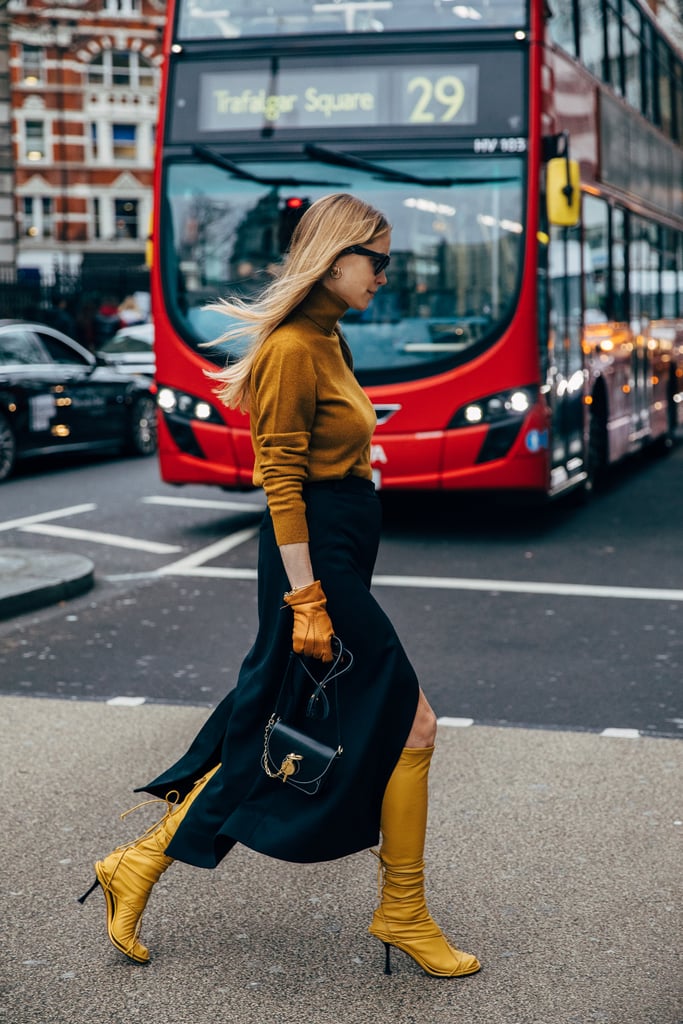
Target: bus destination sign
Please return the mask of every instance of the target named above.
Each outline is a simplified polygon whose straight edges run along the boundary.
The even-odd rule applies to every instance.
[[[197,98],[198,126],[201,134],[261,129],[265,127],[285,130],[332,127],[373,127],[384,125],[466,126],[476,124],[478,116],[479,68],[477,64],[464,63],[452,65],[302,70],[287,68],[274,77],[267,72],[211,70],[200,72]]]

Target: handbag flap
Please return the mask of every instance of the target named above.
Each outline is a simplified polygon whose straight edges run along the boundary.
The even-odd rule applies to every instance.
[[[283,771],[283,779],[293,784],[306,785],[317,782],[323,776],[333,760],[341,753],[341,748],[336,748],[326,745],[278,720],[270,729],[267,741],[267,753],[271,769],[277,772]]]

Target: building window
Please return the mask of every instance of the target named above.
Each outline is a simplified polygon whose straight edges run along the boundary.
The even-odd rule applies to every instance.
[[[91,156],[93,160],[97,160],[99,155],[98,134],[98,125],[95,123],[91,123],[90,130]]]
[[[140,4],[140,0],[105,0],[105,8],[107,12],[114,13],[139,13],[141,8]]]
[[[93,200],[93,236],[96,240],[101,238],[101,225],[100,202],[99,198],[95,197]]]
[[[131,83],[131,55],[124,51],[114,51],[110,53],[111,59],[111,73],[112,85],[117,86],[129,86]]]
[[[120,50],[112,50],[101,53],[91,61],[88,70],[88,84],[93,85],[103,85],[107,87],[128,88],[132,89],[143,88],[153,88],[157,82],[157,69],[144,57],[139,53]]]
[[[22,49],[22,84],[28,86],[40,85],[43,81],[43,76],[44,56],[42,47],[27,44],[23,44]]]
[[[112,156],[115,161],[134,161],[137,156],[137,129],[135,125],[129,124],[112,124]]]
[[[43,197],[39,199],[34,197],[23,197],[22,224],[25,235],[31,238],[48,238],[53,237],[54,232],[53,213],[54,215],[53,201],[51,197]]]
[[[25,197],[23,200],[23,228],[26,235],[30,237],[37,237],[39,233],[37,228],[34,223],[34,201],[32,197]]]
[[[138,200],[130,199],[120,199],[115,201],[115,232],[116,238],[125,239],[137,239],[139,236],[138,219]]]
[[[27,120],[25,137],[26,143],[26,158],[30,161],[40,161],[44,160],[46,156],[45,135],[45,126],[43,121]]]
[[[42,224],[42,234],[44,238],[53,237],[54,232],[53,215],[53,201],[51,197],[42,197],[41,202]]]

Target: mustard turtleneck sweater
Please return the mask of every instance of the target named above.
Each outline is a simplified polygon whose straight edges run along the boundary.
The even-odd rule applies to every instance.
[[[370,442],[376,423],[374,409],[344,358],[336,328],[337,322],[346,310],[346,304],[318,283],[291,316],[272,333],[259,350],[252,369],[250,392],[250,424],[255,457],[253,482],[265,490],[278,545],[309,541],[302,487],[305,482],[340,479],[348,475],[371,479]]]

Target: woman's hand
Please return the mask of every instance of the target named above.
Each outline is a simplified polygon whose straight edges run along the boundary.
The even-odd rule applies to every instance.
[[[333,658],[331,640],[334,633],[331,621],[326,609],[326,599],[320,581],[316,581],[283,595],[285,603],[292,608],[294,617],[293,630],[293,649],[295,653],[317,658],[325,662],[331,662]]]

